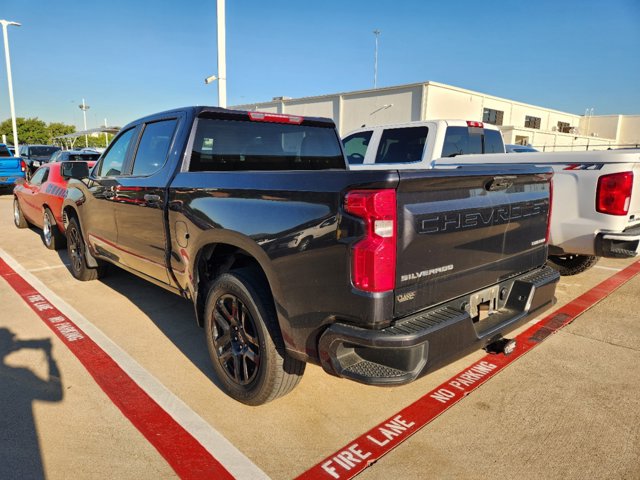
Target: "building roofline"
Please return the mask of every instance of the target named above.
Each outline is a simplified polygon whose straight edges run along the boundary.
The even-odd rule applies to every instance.
[[[554,109],[535,105],[503,97],[501,97],[438,82],[432,81],[426,81],[392,86],[351,91],[303,97],[264,101],[260,102],[253,102],[236,105],[230,108],[247,109],[251,107],[282,104],[285,105],[302,101],[316,101],[333,97],[348,96],[358,95],[376,92],[386,92],[399,89],[403,89],[415,87],[427,87],[431,85],[463,93],[478,95],[482,96],[486,98],[501,101],[507,101],[513,104],[525,107],[528,107],[580,118],[585,116]]]

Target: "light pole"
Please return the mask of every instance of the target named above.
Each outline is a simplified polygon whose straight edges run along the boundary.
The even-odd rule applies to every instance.
[[[19,150],[16,120],[14,103],[11,68],[10,61],[10,56],[8,39],[7,28],[10,25],[21,26],[21,24],[16,22],[4,20],[0,20],[0,24],[2,25],[4,44],[5,56],[7,72],[10,106],[14,144],[14,148],[17,155]]]
[[[83,97],[82,102],[82,104],[78,106],[83,111],[84,123],[84,129],[86,132],[87,128],[86,113],[86,111],[91,107],[85,104],[85,100]],[[88,147],[88,136],[85,132],[85,147],[89,148]]]
[[[205,80],[205,84],[209,84],[217,80],[218,82],[218,106],[222,108],[227,108],[226,71],[226,38],[225,15],[225,0],[217,0],[217,40],[218,74],[209,76]]]
[[[377,82],[378,60],[378,38],[381,32],[377,29],[372,32],[375,36],[375,46],[374,67],[374,89],[378,88],[377,87]]]

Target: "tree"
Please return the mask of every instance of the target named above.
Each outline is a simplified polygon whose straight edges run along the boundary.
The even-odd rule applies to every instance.
[[[75,139],[64,141],[54,138],[76,132],[76,126],[65,124],[61,122],[52,122],[47,125],[45,122],[37,118],[26,118],[18,117],[16,121],[18,133],[18,140],[20,145],[27,144],[51,144],[55,143],[59,145],[70,146],[73,140],[73,147],[79,149],[85,147],[85,137],[81,136]],[[13,144],[13,135],[11,119],[8,119],[0,123],[0,139],[2,134],[6,135],[8,144]],[[105,136],[103,132],[94,136],[88,135],[88,147],[105,147]],[[112,140],[114,135],[108,133],[108,143]]]
[[[54,142],[54,138],[64,135],[74,133],[76,130],[75,126],[65,124],[61,122],[50,122],[47,128],[49,133],[49,138],[48,143],[52,144]]]
[[[22,117],[16,118],[18,138],[19,144],[45,144],[48,142],[49,136],[46,123],[38,118],[30,118],[26,119]],[[4,122],[0,123],[0,135],[6,135],[9,142],[13,144],[13,133],[11,120],[7,118]]]

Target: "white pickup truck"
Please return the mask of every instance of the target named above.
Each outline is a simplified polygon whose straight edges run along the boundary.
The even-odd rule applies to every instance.
[[[549,263],[565,275],[577,274],[593,266],[599,257],[624,258],[636,256],[640,251],[640,150],[625,149],[606,151],[530,153],[504,153],[504,145],[499,130],[492,125],[456,120],[436,120],[431,121],[362,128],[347,135],[342,141],[351,169],[420,169],[443,168],[472,164],[527,164],[551,166],[554,171],[554,193],[550,234]]]

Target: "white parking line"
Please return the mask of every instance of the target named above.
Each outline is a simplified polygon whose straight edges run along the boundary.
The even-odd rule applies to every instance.
[[[169,390],[156,378],[123,350],[85,317],[58,296],[36,277],[28,271],[6,252],[0,248],[0,256],[8,265],[48,299],[56,308],[70,319],[119,365],[122,370],[133,380],[159,405],[190,434],[219,462],[236,478],[269,479],[267,475],[223,436],[180,399]]]
[[[612,271],[621,271],[622,269],[623,268],[607,267],[608,266],[595,265],[594,268],[595,268]]]
[[[59,265],[43,267],[27,270],[32,273],[56,269],[69,267],[70,265],[71,264],[64,263]]]

